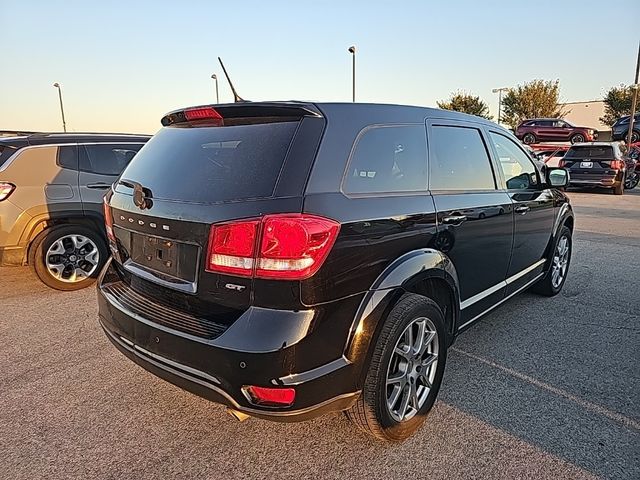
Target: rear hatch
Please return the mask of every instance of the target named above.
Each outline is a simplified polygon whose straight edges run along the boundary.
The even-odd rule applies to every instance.
[[[225,324],[233,321],[253,304],[254,278],[210,272],[205,268],[211,225],[277,213],[301,213],[305,184],[326,122],[312,104],[245,103],[175,111],[162,119],[163,127],[140,151],[122,174],[109,199],[113,220],[114,260],[124,286],[135,291],[128,294],[139,305],[149,300],[173,310]]]
[[[623,164],[616,157],[613,147],[609,145],[582,145],[571,147],[562,159],[561,165],[565,168],[570,170],[572,176],[577,175],[581,176],[583,175],[597,177],[610,176],[614,176],[619,169],[623,168]]]

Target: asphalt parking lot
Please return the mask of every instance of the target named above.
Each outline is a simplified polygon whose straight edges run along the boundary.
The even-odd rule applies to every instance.
[[[426,426],[414,438],[397,445],[384,444],[357,432],[342,415],[327,416],[303,424],[279,424],[253,419],[240,424],[219,407],[160,380],[126,360],[108,342],[97,325],[94,289],[70,293],[55,292],[40,284],[28,268],[0,268],[0,479],[56,478],[328,478],[413,478],[418,471],[420,478],[640,478],[640,246],[640,188],[621,197],[605,192],[570,192],[577,216],[573,258],[569,277],[562,294],[550,300],[525,292],[486,317],[459,338],[449,356],[442,391]]]

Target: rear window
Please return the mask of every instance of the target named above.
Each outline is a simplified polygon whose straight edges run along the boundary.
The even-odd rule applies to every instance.
[[[144,146],[125,170],[121,177],[138,182],[150,190],[154,198],[200,203],[211,203],[272,196],[289,147],[299,122],[270,123],[217,127],[167,127],[162,129]],[[117,186],[118,191],[129,192],[124,186]]]
[[[581,158],[604,159],[610,159],[615,157],[614,152],[612,146],[581,146],[579,147],[571,147],[564,157],[568,159],[573,158]]]

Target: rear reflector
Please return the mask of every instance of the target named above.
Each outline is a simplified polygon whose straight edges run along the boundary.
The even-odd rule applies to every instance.
[[[113,218],[111,208],[107,202],[106,197],[103,201],[103,207],[105,223],[105,227],[108,239],[111,241],[116,242],[115,236],[113,232]]]
[[[288,406],[292,405],[295,399],[295,390],[292,388],[274,388],[251,386],[243,388],[248,395],[251,402],[258,405],[275,406]]]
[[[13,191],[14,191],[16,187],[12,184],[7,182],[0,182],[0,201],[2,201],[8,198]]]
[[[329,253],[337,237],[340,226],[336,221],[313,215],[297,214],[264,215],[260,220],[256,219],[212,226],[209,240],[207,270],[236,275],[288,280],[301,280],[309,277],[317,272]]]
[[[203,107],[199,108],[188,109],[184,111],[184,116],[187,121],[210,120],[222,122],[223,118],[216,110],[211,107]]]

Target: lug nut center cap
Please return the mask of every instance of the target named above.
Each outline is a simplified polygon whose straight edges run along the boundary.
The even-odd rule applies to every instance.
[[[70,254],[69,259],[71,262],[75,262],[77,259],[76,255],[71,255]]]

